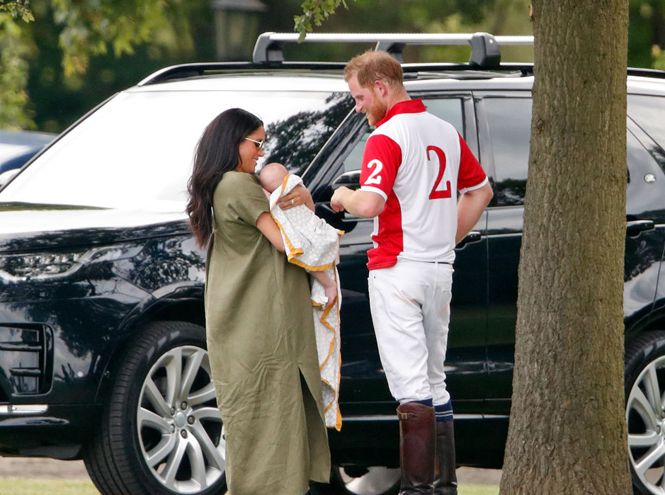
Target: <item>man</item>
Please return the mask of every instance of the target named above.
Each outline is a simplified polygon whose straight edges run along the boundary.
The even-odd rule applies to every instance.
[[[445,382],[444,363],[447,341],[455,245],[473,228],[494,194],[486,175],[464,141],[452,125],[428,113],[421,100],[411,100],[403,85],[401,64],[385,52],[367,52],[350,61],[345,70],[345,78],[356,104],[356,111],[366,113],[369,124],[376,127],[367,142],[363,158],[359,190],[355,191],[342,187],[335,191],[330,204],[335,211],[346,211],[360,217],[374,217],[373,249],[368,251],[370,305],[380,355],[391,392],[400,404],[397,410],[400,424],[400,460],[402,471],[401,494],[434,493],[444,495],[457,494],[452,406]],[[435,449],[438,454],[439,475],[435,481]]]

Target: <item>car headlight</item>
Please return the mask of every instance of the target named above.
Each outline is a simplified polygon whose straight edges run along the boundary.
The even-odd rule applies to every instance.
[[[114,247],[110,248],[99,248],[83,251],[60,253],[38,253],[7,255],[0,255],[0,278],[12,281],[39,280],[58,278],[69,276],[88,264],[107,261],[114,261],[135,256],[141,251],[141,247]]]

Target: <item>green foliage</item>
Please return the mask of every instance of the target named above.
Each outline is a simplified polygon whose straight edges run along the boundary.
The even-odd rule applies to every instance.
[[[653,68],[665,71],[665,51],[658,45],[653,45],[652,50]]]
[[[665,17],[664,13],[665,5],[664,0],[629,0],[629,27],[628,50],[628,65],[635,67],[647,67],[663,69],[662,56],[662,51],[665,47]]]
[[[28,64],[26,57],[30,52],[30,46],[22,35],[22,28],[15,17],[10,13],[0,11],[0,128],[9,129],[29,129],[36,128],[27,107],[28,97],[26,89],[28,80]]]
[[[348,9],[348,6],[345,0],[305,0],[302,6],[304,14],[294,17],[295,25],[295,29],[300,35],[299,40],[302,41],[305,37],[307,32],[313,32],[313,24],[320,27],[323,21],[335,12],[335,9],[341,5]]]
[[[347,2],[349,9],[337,9],[334,14],[328,16],[326,30],[332,32],[398,32],[453,33],[484,31],[499,35],[532,35],[532,29],[528,12],[530,0],[408,0],[356,0],[354,5]],[[290,46],[285,44],[286,59],[292,59],[329,60],[344,61],[373,46],[369,44],[359,45],[318,43],[298,46],[289,54]],[[467,46],[410,46],[404,50],[404,62],[461,62],[468,61],[471,49]],[[508,61],[533,62],[533,48],[524,46],[511,47],[502,50],[503,60]],[[311,13],[312,6],[317,1],[311,0],[300,4],[304,11]],[[304,35],[297,23],[294,29]]]
[[[134,46],[151,41],[174,51],[191,48],[191,39],[185,47],[176,42],[179,38],[175,30],[180,30],[180,39],[183,33],[189,38],[189,29],[187,24],[178,20],[185,17],[178,15],[185,0],[52,0],[53,18],[56,24],[63,27],[59,39],[59,45],[63,52],[63,67],[66,77],[85,73],[88,68],[91,56],[105,54],[111,46],[116,57],[126,54],[134,54]]]
[[[0,12],[7,12],[11,14],[15,18],[20,16],[25,22],[30,22],[34,20],[29,5],[29,0],[16,0],[10,1],[0,0]]]
[[[0,50],[0,128],[34,128],[33,115],[42,130],[59,132],[93,106],[120,89],[135,83],[139,77],[164,66],[165,62],[148,62],[145,55],[152,59],[171,57],[171,63],[192,57],[194,46],[190,23],[194,17],[210,13],[210,0],[0,0]],[[92,59],[105,59],[108,68],[102,68],[85,90]],[[135,54],[138,47],[150,47],[142,51],[142,62],[117,64],[117,59]],[[127,81],[115,75],[124,71],[133,71]],[[31,110],[36,107],[35,100],[47,105],[36,114]],[[211,29],[198,29],[203,35],[210,39]],[[20,20],[34,21],[27,25]]]

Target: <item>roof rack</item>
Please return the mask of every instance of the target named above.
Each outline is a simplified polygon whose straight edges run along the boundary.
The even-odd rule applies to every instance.
[[[376,43],[375,50],[381,50],[386,51],[402,62],[402,51],[406,45],[461,45],[470,44],[472,51],[469,63],[473,65],[485,68],[495,68],[499,66],[501,58],[499,45],[533,45],[534,36],[494,36],[488,33],[479,32],[472,34],[413,34],[391,33],[323,33],[307,34],[302,42],[369,43]],[[284,62],[283,45],[288,42],[298,42],[300,36],[295,33],[282,33],[268,32],[260,35],[257,40],[253,54],[254,63]]]

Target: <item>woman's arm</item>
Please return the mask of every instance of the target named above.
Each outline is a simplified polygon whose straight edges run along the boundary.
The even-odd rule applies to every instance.
[[[268,211],[264,212],[258,218],[256,224],[257,228],[263,233],[273,245],[277,249],[281,252],[285,251],[284,245],[281,233],[279,228]]]

